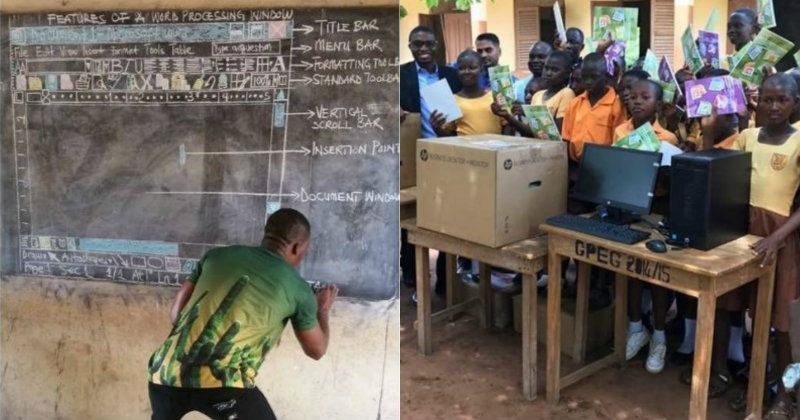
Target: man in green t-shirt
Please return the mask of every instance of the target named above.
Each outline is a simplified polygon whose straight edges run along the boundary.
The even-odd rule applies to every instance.
[[[172,330],[162,345],[151,357],[148,364],[149,393],[154,420],[179,420],[184,414],[196,410],[214,419],[276,419],[264,395],[255,387],[255,376],[267,353],[277,345],[287,322],[291,321],[296,336],[306,355],[318,361],[326,352],[329,339],[328,315],[339,289],[333,285],[325,286],[315,293],[296,271],[309,248],[310,226],[308,221],[298,210],[280,209],[268,218],[261,247],[233,246],[212,249],[205,254],[190,277],[182,285],[171,310]]]

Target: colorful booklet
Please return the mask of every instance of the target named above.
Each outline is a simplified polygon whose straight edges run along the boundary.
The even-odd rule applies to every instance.
[[[642,68],[647,73],[651,79],[658,79],[659,75],[658,73],[659,67],[659,62],[656,56],[652,51],[653,50],[648,49],[645,55]]]
[[[792,42],[782,37],[767,29],[762,29],[756,37],[749,45],[749,47],[740,49],[741,56],[737,53],[740,57],[731,70],[731,76],[748,83],[759,85],[763,78],[762,70],[764,66],[773,66],[791,50],[795,46]]]
[[[681,38],[681,41],[683,53],[686,63],[689,64],[691,72],[696,73],[704,66],[703,59],[698,49],[692,34],[692,28],[690,24],[684,32]]]
[[[746,44],[738,51],[731,55],[727,56],[728,63],[729,65],[729,69],[733,69],[736,65],[741,59],[747,51],[752,43],[752,40]]]
[[[680,96],[682,93],[679,85],[666,56],[662,56],[658,69],[658,79],[661,83],[662,88],[664,91],[664,95],[663,102],[673,102],[676,94]]]
[[[687,80],[686,84],[687,114],[689,118],[701,117],[711,115],[713,108],[719,116],[720,115],[743,112],[746,108],[746,102],[743,87],[741,82],[729,76],[718,76],[695,80]]]
[[[766,29],[771,28],[777,26],[776,19],[773,2],[772,0],[757,0],[757,7],[758,21],[761,25],[762,29]]]
[[[610,31],[611,37],[616,40],[630,40],[634,34],[632,29],[638,27],[638,9],[631,8],[596,6],[594,9],[594,13],[592,38],[597,39],[605,38]]]
[[[510,112],[515,99],[515,95],[513,81],[508,66],[501,65],[491,67],[488,69],[492,93],[495,103],[503,107]]]
[[[796,63],[796,67],[800,67],[800,50],[799,50],[793,55],[793,59],[794,58]]]
[[[626,43],[623,41],[614,41],[608,49],[606,50],[604,55],[606,60],[607,71],[610,75],[614,75],[614,61],[619,60],[624,61],[625,54],[626,50]]]
[[[700,29],[698,37],[698,50],[704,63],[712,66],[715,68],[720,68],[720,47],[719,49],[720,39],[719,34],[712,32],[701,30]]]
[[[706,24],[705,29],[707,31],[714,31],[714,29],[719,19],[719,12],[717,8],[713,8],[710,14]]]
[[[551,113],[545,105],[522,105],[522,109],[526,120],[528,124],[531,128],[534,134],[534,138],[546,140],[562,141],[561,136],[553,118]]]
[[[635,27],[631,29],[631,35],[626,42],[625,62],[628,67],[634,66],[636,62],[640,57],[640,27]]]
[[[648,122],[636,129],[628,135],[619,140],[613,144],[613,147],[617,147],[655,152],[659,150],[660,146],[660,142],[650,122]]]

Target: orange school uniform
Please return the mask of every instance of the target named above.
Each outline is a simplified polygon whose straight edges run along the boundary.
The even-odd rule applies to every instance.
[[[739,132],[737,130],[737,132],[733,134],[727,138],[713,146],[716,148],[728,149],[732,149],[734,146],[734,144],[739,136]]]
[[[673,133],[666,130],[656,120],[652,125],[654,131],[658,139],[661,141],[667,142],[673,145],[677,145],[678,141],[677,136]],[[616,142],[619,140],[632,133],[635,129],[632,119],[629,119],[614,129],[614,136],[613,141]]]
[[[569,158],[574,161],[579,161],[582,155],[584,144],[589,143],[608,146],[612,144],[615,128],[625,122],[625,115],[624,106],[613,88],[609,88],[599,101],[592,106],[589,101],[588,92],[583,93],[571,101],[564,118],[562,128],[562,138],[569,140]]]

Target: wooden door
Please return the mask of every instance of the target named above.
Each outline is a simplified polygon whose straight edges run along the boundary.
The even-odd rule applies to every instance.
[[[447,63],[455,62],[459,54],[466,49],[473,47],[472,39],[470,13],[461,13],[446,13],[441,15],[443,30],[443,37],[446,48],[446,57]]]

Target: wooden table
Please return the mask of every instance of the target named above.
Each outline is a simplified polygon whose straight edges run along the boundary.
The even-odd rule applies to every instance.
[[[417,187],[416,186],[402,189],[400,191],[399,203],[400,201],[400,220],[404,220],[410,218],[414,218],[416,215],[416,205]]]
[[[418,350],[425,355],[432,354],[432,322],[462,312],[478,302],[482,305],[481,318],[481,326],[488,329],[493,323],[493,297],[491,285],[491,267],[498,267],[522,273],[522,309],[523,393],[528,400],[535,400],[536,388],[536,362],[537,358],[536,305],[537,300],[536,273],[544,268],[547,249],[547,239],[543,236],[523,241],[500,248],[492,248],[416,227],[416,219],[401,220],[401,227],[408,231],[408,241],[416,247],[417,326],[418,340]],[[477,260],[480,264],[479,298],[459,303],[455,302],[456,274],[456,256]],[[429,248],[447,253],[446,290],[447,309],[431,314],[431,296],[429,258]]]
[[[561,378],[560,373],[560,338],[561,281],[549,281],[547,299],[548,322],[547,349],[547,400],[556,404],[561,389],[575,383],[581,379],[617,362],[624,362],[627,324],[627,277],[647,282],[698,298],[695,347],[689,419],[706,419],[706,414],[716,302],[718,297],[751,281],[757,281],[758,291],[748,392],[748,414],[753,413],[756,418],[761,418],[763,389],[764,385],[768,335],[773,294],[774,264],[763,268],[759,266],[761,259],[756,257],[748,246],[761,238],[749,235],[706,252],[692,249],[677,250],[659,254],[647,250],[643,241],[632,246],[565,229],[544,225],[541,229],[548,233],[548,272],[551,279],[561,278],[561,258],[572,258],[579,261],[578,292],[589,290],[589,264],[616,272],[615,301],[614,353]],[[576,325],[586,325],[582,320],[576,320]],[[576,331],[576,336],[581,336],[582,331]]]

